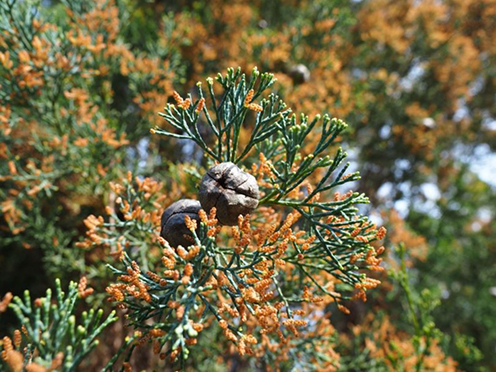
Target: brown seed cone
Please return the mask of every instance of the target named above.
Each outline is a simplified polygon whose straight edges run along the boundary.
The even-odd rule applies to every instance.
[[[203,178],[200,185],[199,198],[202,207],[205,211],[209,212],[211,208],[215,207],[217,211],[216,217],[220,224],[232,226],[237,225],[239,215],[245,215],[253,212],[258,205],[259,195],[259,189],[255,178],[251,175],[243,171],[230,161],[216,165],[209,169],[207,173]]]
[[[194,242],[192,233],[185,224],[185,217],[187,216],[197,221],[197,227],[200,223],[200,219],[198,213],[201,208],[200,201],[189,199],[182,199],[170,205],[164,212],[161,218],[161,231],[160,235],[173,247],[181,245],[185,247],[192,245]]]

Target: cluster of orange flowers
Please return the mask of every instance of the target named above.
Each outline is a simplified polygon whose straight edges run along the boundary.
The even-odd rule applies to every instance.
[[[85,276],[83,276],[80,280],[78,284],[78,293],[79,297],[84,299],[92,294],[93,294],[94,290],[93,288],[87,286],[88,282],[87,277]]]
[[[33,205],[37,205],[55,190],[68,197],[61,202],[70,214],[77,214],[81,205],[98,203],[94,196],[78,199],[79,206],[70,201],[88,190],[75,190],[70,186],[80,183],[95,185],[104,184],[114,178],[125,154],[124,149],[130,142],[108,109],[113,97],[112,83],[113,75],[120,73],[144,84],[135,84],[140,89],[134,92],[134,101],[140,107],[139,116],[145,118],[155,115],[156,108],[168,99],[166,93],[171,90],[172,73],[167,62],[158,57],[137,55],[126,45],[119,40],[118,34],[121,27],[118,7],[114,1],[97,0],[87,13],[76,14],[67,8],[67,25],[47,23],[42,17],[33,19],[31,24],[22,25],[27,29],[10,33],[0,32],[0,74],[6,85],[3,89],[10,89],[12,93],[7,101],[0,105],[0,132],[2,139],[0,146],[0,159],[8,165],[7,169],[2,169],[0,180],[10,192],[0,202],[0,211],[11,233],[18,234],[26,229],[30,222]],[[95,98],[93,86],[81,83],[78,79],[84,78],[87,83],[89,77],[98,77],[102,83],[102,94]],[[25,248],[31,247],[31,242],[23,241]],[[53,38],[54,34],[63,35],[67,38]],[[23,35],[32,33],[33,37],[26,39]],[[102,151],[113,155],[101,157]],[[61,87],[60,92],[53,89],[54,85]]]
[[[252,102],[254,94],[254,90],[252,89],[250,89],[245,98],[244,105],[247,108],[256,112],[262,112],[263,108],[258,104]]]
[[[358,340],[363,341],[365,350],[369,353],[371,359],[379,360],[386,364],[387,371],[395,371],[399,368],[406,372],[413,372],[418,370],[419,359],[422,358],[422,371],[431,372],[458,372],[457,363],[450,357],[445,355],[438,341],[433,339],[427,347],[424,337],[420,341],[421,347],[426,349],[425,355],[421,356],[416,352],[416,347],[413,340],[410,335],[397,329],[386,316],[374,317],[370,315],[363,324],[354,326],[350,335],[344,334],[340,335],[340,341],[343,345],[352,344]]]
[[[169,65],[169,61],[156,56],[137,55],[125,44],[119,41],[118,34],[121,27],[118,8],[114,1],[97,0],[93,9],[79,17],[72,17],[71,25],[73,29],[69,35],[69,39],[73,45],[88,50],[96,58],[103,58],[106,62],[98,65],[94,72],[100,76],[107,76],[111,73],[108,68],[116,64],[121,75],[133,78],[138,76],[147,83],[140,86],[133,99],[142,111],[141,116],[152,122],[156,119],[155,110],[167,101],[169,93],[172,89],[172,81],[174,74]]]
[[[5,312],[7,309],[13,297],[12,293],[10,292],[9,292],[5,294],[2,300],[1,302],[0,300],[0,313]]]
[[[388,240],[393,246],[402,243],[408,248],[408,256],[405,260],[406,266],[411,266],[418,260],[423,261],[427,258],[428,248],[425,237],[414,234],[406,225],[405,222],[396,211],[393,210],[387,213],[383,213],[383,216],[390,227],[390,234],[388,234]],[[389,260],[387,264],[394,267],[398,264],[393,260]]]
[[[298,344],[300,334],[304,337],[318,335],[326,345],[320,351],[332,354],[333,358],[323,364],[331,371],[337,364],[337,359],[329,340],[321,334],[332,331],[332,327],[324,329],[312,324],[319,321],[318,315],[331,302],[341,297],[333,288],[338,280],[328,273],[323,271],[314,277],[318,287],[309,278],[301,294],[302,306],[295,308],[287,302],[282,291],[285,284],[276,282],[279,274],[285,277],[285,283],[295,280],[299,274],[295,264],[288,260],[288,252],[295,246],[299,247],[297,259],[301,260],[316,238],[295,227],[301,215],[297,212],[289,213],[282,222],[280,215],[271,207],[259,207],[254,216],[239,217],[238,225],[224,231],[215,217],[215,208],[208,214],[201,210],[199,216],[206,235],[215,248],[206,248],[195,244],[187,248],[180,246],[173,248],[161,237],[156,238],[163,247],[161,261],[163,268],[143,272],[135,261],[131,261],[127,268],[127,274],[118,277],[119,283],[108,285],[109,300],[117,302],[118,307],[127,308],[129,302],[146,302],[150,304],[162,289],[175,287],[176,293],[197,293],[204,301],[198,301],[194,311],[181,300],[169,300],[167,307],[172,313],[176,321],[180,323],[185,319],[197,332],[216,320],[226,339],[232,342],[232,352],[260,357],[269,351],[280,361],[286,360],[288,352]],[[365,300],[365,290],[373,288],[379,284],[378,280],[369,278],[356,286],[358,293],[355,297]],[[89,238],[85,244],[92,245],[91,236],[103,222],[102,218],[90,217],[87,221]],[[371,266],[379,267],[380,259],[376,258],[385,248],[369,250],[364,260]],[[142,336],[141,345],[151,339],[164,337],[164,330],[155,329]],[[199,255],[204,249],[215,249],[216,262]],[[325,288],[335,295],[335,299],[313,295],[320,288]],[[371,225],[369,233],[378,239],[384,239],[385,229],[374,230]],[[196,232],[198,227],[195,220],[186,217],[185,223],[192,232]],[[166,355],[161,351],[164,343],[154,340],[155,354]],[[179,347],[172,350],[171,360],[175,360],[183,349]],[[185,338],[187,346],[197,343],[196,336]],[[201,264],[205,268],[198,272],[198,257],[202,257]],[[202,322],[192,320],[202,318],[206,312],[211,314]],[[204,284],[201,288],[196,288],[194,284],[201,280]],[[340,311],[349,312],[344,305],[338,304]],[[114,191],[120,195],[122,190],[113,185]],[[207,278],[207,267],[213,268]],[[130,213],[131,208],[125,208],[123,212]],[[264,169],[263,161],[257,169]],[[223,241],[231,248],[223,248]],[[239,262],[231,267],[228,262]],[[261,257],[250,264],[251,259]],[[157,285],[152,287],[149,280]]]
[[[3,338],[1,343],[3,349],[1,353],[2,358],[5,362],[12,372],[20,372],[24,370],[28,372],[49,372],[57,370],[58,368],[62,366],[64,356],[61,352],[54,356],[49,367],[47,368],[37,363],[33,362],[25,363],[25,355],[20,351],[22,340],[22,332],[27,336],[26,330],[23,326],[22,331],[16,330],[14,332],[13,340],[7,336]]]
[[[87,250],[93,248],[88,252],[92,261],[106,260],[109,255],[122,260],[126,248],[139,242],[140,245],[148,243],[152,245],[156,243],[158,238],[155,234],[160,223],[160,217],[164,207],[176,194],[171,191],[168,195],[162,192],[164,185],[150,178],[133,177],[129,171],[123,183],[110,182],[111,194],[111,205],[106,206],[108,224],[103,216],[90,215],[84,221],[86,228],[86,237],[83,241],[76,243],[77,247]],[[155,250],[150,249],[150,254],[154,254]],[[123,234],[125,227],[127,234]],[[134,233],[129,232],[134,228]]]
[[[59,190],[63,207],[75,215],[86,202],[102,205],[85,190],[70,191],[81,179],[57,176],[56,171],[81,158],[76,174],[99,186],[114,178],[111,169],[121,163],[124,148],[131,140],[103,113],[112,97],[111,75],[116,72],[131,79],[141,79],[132,101],[140,107],[140,117],[155,123],[155,110],[167,101],[174,75],[168,61],[156,56],[137,55],[117,37],[120,29],[119,10],[114,1],[98,0],[85,15],[76,15],[68,10],[69,30],[66,35],[70,48],[64,55],[45,33],[60,31],[59,27],[34,19],[31,26],[36,32],[28,49],[17,38],[0,35],[0,65],[6,73],[5,77],[20,89],[9,99],[21,104],[46,94],[50,68],[65,77],[66,84],[60,98],[65,102],[53,112],[57,123],[69,122],[71,129],[61,128],[49,133],[34,118],[38,116],[27,108],[13,113],[12,103],[0,105],[0,133],[8,142],[0,142],[0,159],[5,165],[0,181],[8,186],[5,199],[0,201],[0,210],[10,232],[17,235],[30,227],[25,219],[37,201],[50,191]],[[216,0],[207,5],[215,22],[208,24],[183,12],[177,15],[171,40],[180,43],[182,56],[191,61],[191,73],[187,78],[195,81],[209,71],[205,67],[215,62],[216,69],[238,64],[247,71],[256,64],[267,70],[275,71],[278,81],[277,88],[295,110],[312,114],[333,108],[333,115],[345,117],[368,105],[374,105],[383,98],[364,91],[356,95],[352,68],[361,51],[337,32],[342,18],[337,10],[301,27],[280,25],[276,32],[254,29],[261,15],[248,1],[237,1],[231,4]],[[435,159],[436,144],[447,136],[459,134],[468,125],[463,120],[458,127],[452,118],[461,97],[471,103],[471,84],[480,74],[482,64],[496,53],[493,41],[496,35],[492,20],[496,10],[493,0],[474,1],[432,2],[377,0],[364,5],[353,32],[370,49],[407,55],[418,34],[426,34],[426,45],[436,51],[436,58],[421,62],[419,67],[435,77],[447,110],[441,110],[433,103],[415,102],[406,106],[404,122],[392,123],[394,140],[406,145],[411,152],[428,160]],[[286,318],[287,304],[280,300],[275,275],[278,271],[290,282],[297,279],[296,263],[307,264],[307,253],[316,239],[296,227],[301,216],[297,213],[288,214],[283,221],[272,208],[261,207],[256,216],[241,219],[239,225],[226,232],[215,222],[215,215],[201,214],[202,224],[208,228],[207,236],[218,242],[226,242],[232,251],[220,250],[225,257],[262,255],[266,259],[236,273],[241,280],[233,286],[233,275],[216,268],[207,282],[210,287],[202,293],[211,298],[221,318],[219,322],[227,339],[233,341],[241,354],[261,355],[262,350],[278,350],[282,355],[304,327],[307,333],[314,312],[341,297],[335,288],[339,281],[327,272],[320,273],[313,282],[304,283],[302,308],[293,313],[306,319]],[[139,239],[125,239],[119,224],[124,221],[149,233],[143,244],[159,242],[163,249],[154,249],[165,268],[160,273],[142,272],[134,261],[120,279],[123,283],[109,285],[109,292],[115,300],[122,301],[128,296],[147,302],[151,300],[150,287],[140,279],[144,274],[162,287],[175,281],[186,287],[193,283],[197,274],[192,263],[199,256],[202,246],[171,248],[155,235],[161,211],[167,203],[185,193],[187,173],[183,171],[161,196],[156,196],[163,187],[150,179],[134,179],[140,196],[133,200],[124,197],[128,187],[114,183],[107,212],[108,219],[91,215],[84,221],[88,229],[85,240],[77,245],[82,248],[101,247],[90,251],[96,261],[110,254],[121,259]],[[392,229],[391,243],[406,242],[414,259],[424,259],[427,251],[425,240],[410,233],[398,215],[387,216]],[[324,223],[340,225],[356,242],[367,244],[384,239],[385,229],[350,222],[338,217],[328,217]],[[342,261],[351,266],[365,262],[367,270],[382,271],[380,255],[385,249],[381,246],[347,256]],[[401,91],[403,82],[398,73],[376,68],[364,80],[380,81],[385,85],[384,94],[392,96]],[[92,97],[92,87],[79,87],[71,75],[77,69],[76,77],[104,79],[102,100]],[[268,188],[265,176],[273,178],[270,160],[260,153],[260,165],[252,168],[261,187]],[[291,64],[305,63],[310,70],[310,80],[296,83],[289,73]],[[369,278],[355,285],[354,298],[366,301],[366,291],[379,285],[378,279]],[[243,104],[249,109],[260,113],[261,106],[252,102],[253,90]],[[177,106],[183,109],[190,107],[191,101],[173,93]],[[288,195],[295,198],[311,189],[309,181]],[[170,302],[180,320],[187,309],[178,302]],[[239,318],[246,328],[242,336],[231,327]],[[94,159],[91,154],[101,154],[101,145],[114,156]],[[334,195],[334,201],[346,201],[353,193]],[[334,296],[325,298],[312,294],[323,289]],[[429,117],[437,124],[432,129],[421,123]],[[36,149],[40,143],[51,152],[47,157]],[[84,297],[91,292],[82,281],[80,293]],[[234,302],[224,293],[240,291]],[[10,299],[7,295],[0,304],[0,311],[6,307]],[[30,133],[38,133],[42,142],[34,142]],[[295,245],[299,253],[287,260]],[[346,313],[350,311],[339,302],[337,308]],[[197,113],[204,109],[204,101],[199,101]],[[88,169],[89,176],[83,176],[79,169]],[[195,230],[194,221],[187,221],[191,230]],[[294,1],[282,1],[284,5],[294,6]],[[273,333],[278,337],[278,343],[269,338]],[[227,40],[219,29],[231,35]],[[17,355],[12,347],[6,354]]]
[[[215,21],[207,23],[184,12],[178,13],[174,20],[176,25],[172,37],[182,48],[181,52],[192,64],[188,85],[210,73],[207,66],[214,65],[216,70],[238,65],[246,72],[255,66],[274,73],[278,80],[276,88],[294,110],[314,114],[331,110],[335,116],[346,118],[350,116],[363,120],[364,125],[373,125],[374,132],[380,123],[371,123],[364,107],[387,108],[382,106],[387,100],[408,92],[403,74],[413,65],[435,80],[436,89],[443,102],[424,102],[420,99],[408,103],[404,114],[393,119],[392,130],[395,142],[405,144],[410,151],[429,162],[434,160],[436,145],[448,138],[468,133],[468,123],[465,118],[458,122],[453,117],[460,104],[460,98],[469,103],[473,100],[471,88],[480,75],[484,75],[484,62],[493,59],[496,52],[491,42],[496,35],[496,28],[491,20],[495,12],[494,0],[441,2],[425,1],[420,4],[412,0],[397,1],[380,0],[364,3],[360,12],[356,13],[356,25],[350,29],[346,23],[346,17],[338,8],[321,10],[322,14],[312,14],[311,22],[300,21],[297,27],[273,19],[265,20],[263,14],[245,0],[229,4],[217,0],[205,5]],[[301,63],[309,69],[310,78],[301,84],[295,83],[291,76],[291,67]],[[283,1],[280,8],[299,9],[303,15],[310,3],[301,1],[297,6],[291,1]],[[398,68],[385,69],[380,61],[384,58],[389,58],[399,64]],[[420,58],[415,58],[419,37],[425,45]],[[379,92],[366,89],[375,82],[385,85]],[[434,120],[435,126],[430,128],[423,124],[424,119]],[[187,44],[181,45],[180,40],[189,40]],[[239,44],[229,40],[242,40]],[[229,33],[229,39],[222,36]]]
[[[113,284],[107,287],[107,291],[110,295],[113,300],[123,301],[124,297],[124,290],[138,300],[142,299],[147,302],[151,302],[151,297],[148,292],[149,286],[140,281],[139,276],[141,274],[141,270],[135,261],[133,261],[130,267],[127,268],[128,275],[119,276],[119,280],[123,281],[130,284]]]

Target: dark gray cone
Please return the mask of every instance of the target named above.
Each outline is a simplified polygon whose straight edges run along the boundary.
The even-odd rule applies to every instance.
[[[172,247],[176,247],[180,245],[186,247],[191,245],[194,243],[192,234],[185,224],[185,217],[188,216],[192,219],[196,220],[199,227],[200,219],[198,213],[201,208],[200,201],[189,199],[182,199],[170,205],[164,212],[161,218],[161,231],[160,235],[169,242]]]
[[[200,185],[199,198],[202,208],[208,213],[212,207],[216,207],[217,213],[217,218],[220,224],[232,226],[237,225],[238,221],[238,216],[252,213],[258,205],[259,195],[259,189],[255,178],[251,175],[243,171],[234,164],[230,162],[226,162],[217,165],[209,169],[207,173],[203,178]]]
[[[306,66],[302,64],[297,64],[299,65],[292,66],[289,70],[288,74],[292,77],[294,84],[298,85],[309,81],[310,79],[310,72]]]

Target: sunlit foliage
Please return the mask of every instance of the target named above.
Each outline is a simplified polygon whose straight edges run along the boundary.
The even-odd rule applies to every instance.
[[[9,303],[28,288],[34,297],[42,297],[55,278],[62,279],[62,288],[85,277],[95,291],[87,294],[86,303],[110,310],[108,295],[123,307],[146,306],[148,291],[163,291],[160,280],[180,281],[180,292],[200,278],[193,251],[175,251],[159,238],[160,215],[167,206],[183,197],[195,197],[203,175],[213,161],[234,161],[257,178],[264,195],[256,213],[232,229],[218,226],[213,215],[205,214],[199,234],[198,255],[206,244],[219,254],[234,250],[233,258],[260,250],[274,261],[278,275],[265,268],[266,277],[254,279],[242,272],[249,282],[233,299],[228,294],[231,277],[219,275],[206,292],[221,319],[196,319],[207,304],[189,314],[180,300],[165,306],[175,322],[155,327],[119,309],[119,320],[106,328],[99,337],[105,339],[78,368],[91,371],[106,366],[125,369],[174,368],[170,361],[173,350],[167,330],[183,326],[180,340],[196,351],[183,366],[187,370],[203,371],[256,370],[315,370],[495,371],[494,340],[496,336],[496,278],[494,168],[488,159],[494,159],[496,104],[496,2],[492,0],[244,1],[139,1],[117,0],[35,1],[7,0],[0,2],[0,261],[2,268],[0,313],[3,350],[14,358],[28,357],[16,365],[0,364],[7,370],[61,370],[61,350],[34,360],[20,348],[18,327]],[[248,79],[231,92],[230,79],[257,70],[274,74],[266,95]],[[299,301],[293,317],[281,318],[288,306],[264,296],[277,287]],[[272,325],[271,318],[285,333],[275,343],[259,332]],[[316,258],[325,261],[326,274],[305,275]],[[236,297],[253,309],[240,331],[237,327],[242,315]],[[369,214],[373,222],[388,227],[388,234],[361,218]],[[333,236],[330,226],[343,227],[346,238]],[[236,65],[240,70],[231,70],[215,82],[216,74]],[[347,166],[340,145],[349,153]],[[78,320],[83,308],[72,308]],[[222,102],[224,89],[230,100]]]

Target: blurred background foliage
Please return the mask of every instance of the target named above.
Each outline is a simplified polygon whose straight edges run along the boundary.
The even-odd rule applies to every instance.
[[[372,202],[363,212],[389,228],[385,266],[393,275],[381,277],[383,285],[370,295],[366,304],[350,303],[351,315],[333,314],[333,324],[340,336],[335,339],[343,371],[412,371],[416,368],[411,359],[416,337],[425,337],[427,330],[416,331],[407,310],[415,303],[415,316],[426,316],[437,328],[430,370],[496,371],[496,235],[494,217],[496,210],[496,155],[496,2],[492,0],[365,0],[177,1],[90,0],[32,2],[7,0],[0,5],[0,266],[0,295],[31,290],[33,298],[40,297],[57,277],[66,283],[85,274],[96,289],[92,302],[102,302],[107,275],[105,253],[76,246],[85,238],[85,217],[104,214],[105,206],[115,204],[108,185],[125,177],[128,170],[141,177],[152,177],[164,183],[162,206],[195,189],[199,176],[193,166],[179,164],[203,161],[199,150],[184,142],[159,139],[149,134],[149,127],[164,125],[157,113],[170,101],[173,89],[185,96],[197,82],[235,65],[248,72],[254,67],[275,73],[278,79],[275,88],[293,110],[311,115],[326,111],[351,125],[342,140],[350,150],[353,168],[363,175],[354,188],[367,194]],[[116,342],[103,346],[87,368],[104,365]],[[0,313],[0,332],[5,335],[15,327],[12,313]],[[226,370],[204,355],[197,358],[198,370]],[[114,341],[123,332],[121,324],[109,329],[107,338]],[[409,301],[405,295],[405,285],[413,295]],[[401,255],[392,247],[406,246]],[[407,273],[407,285],[398,278]]]

